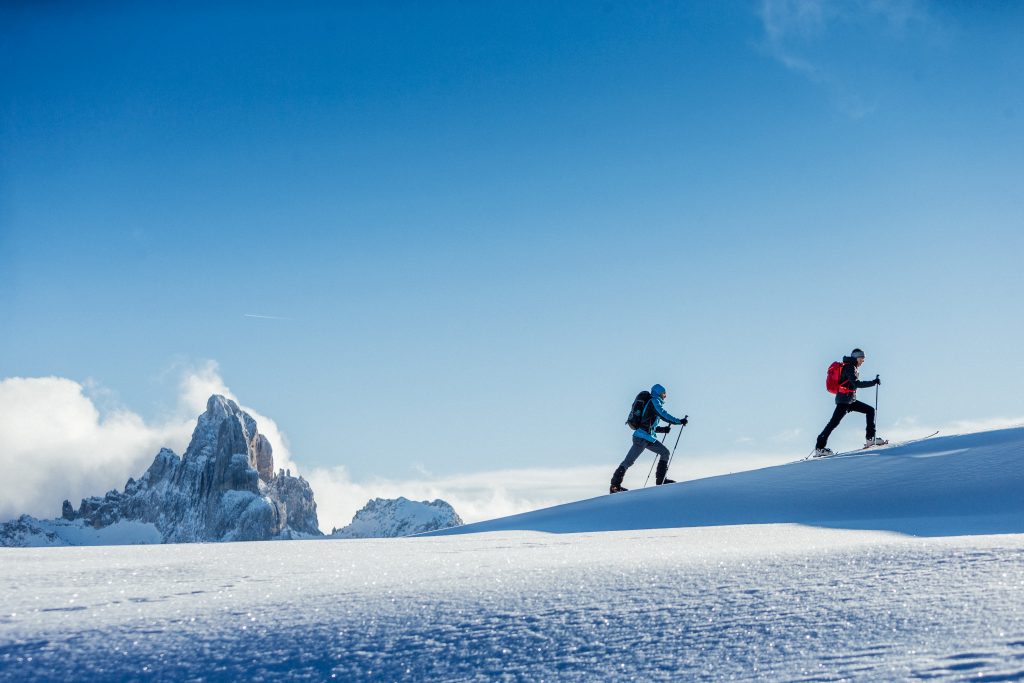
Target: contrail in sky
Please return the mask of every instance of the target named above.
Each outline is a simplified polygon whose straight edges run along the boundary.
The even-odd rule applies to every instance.
[[[269,315],[259,314],[255,314],[245,313],[243,317],[257,318],[261,319],[282,320],[292,320],[291,318]]]

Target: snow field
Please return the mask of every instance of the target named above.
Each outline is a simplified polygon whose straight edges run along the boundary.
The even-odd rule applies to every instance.
[[[824,529],[793,525],[740,526],[556,535],[523,532],[431,538],[4,550],[0,557],[0,680],[124,680],[160,678],[211,680],[582,680],[779,679],[796,680],[953,678],[981,674],[985,681],[1024,676],[1024,535],[913,538],[891,533]]]

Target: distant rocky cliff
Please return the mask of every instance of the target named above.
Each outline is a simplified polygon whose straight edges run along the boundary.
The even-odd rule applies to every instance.
[[[266,438],[258,432],[255,420],[230,399],[214,394],[200,418],[183,457],[168,449],[161,449],[146,472],[138,480],[129,479],[122,491],[112,490],[104,495],[83,499],[76,510],[68,500],[63,502],[62,519],[38,520],[26,515],[0,526],[0,545],[75,545],[81,543],[112,543],[244,541],[313,536],[320,536],[313,492],[306,481],[283,470],[274,473],[272,449]]]

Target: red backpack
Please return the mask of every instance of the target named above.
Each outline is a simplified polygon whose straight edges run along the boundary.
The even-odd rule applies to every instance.
[[[841,376],[845,364],[836,360],[828,368],[826,376],[826,388],[829,393],[836,394],[849,394],[855,391],[840,384]]]

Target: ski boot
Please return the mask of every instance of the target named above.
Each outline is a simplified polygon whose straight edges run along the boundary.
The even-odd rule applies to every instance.
[[[812,457],[816,458],[823,457],[827,457],[835,454],[831,449],[827,448],[817,448],[811,453]]]
[[[659,460],[656,473],[656,485],[670,484],[677,483],[673,480],[666,478],[668,466],[668,462]]]
[[[609,492],[611,494],[628,490],[621,485],[626,471],[625,467],[619,466],[613,474],[610,485]]]
[[[867,448],[875,446],[879,446],[886,445],[890,442],[880,437],[875,436],[870,438],[866,440],[864,447]]]

